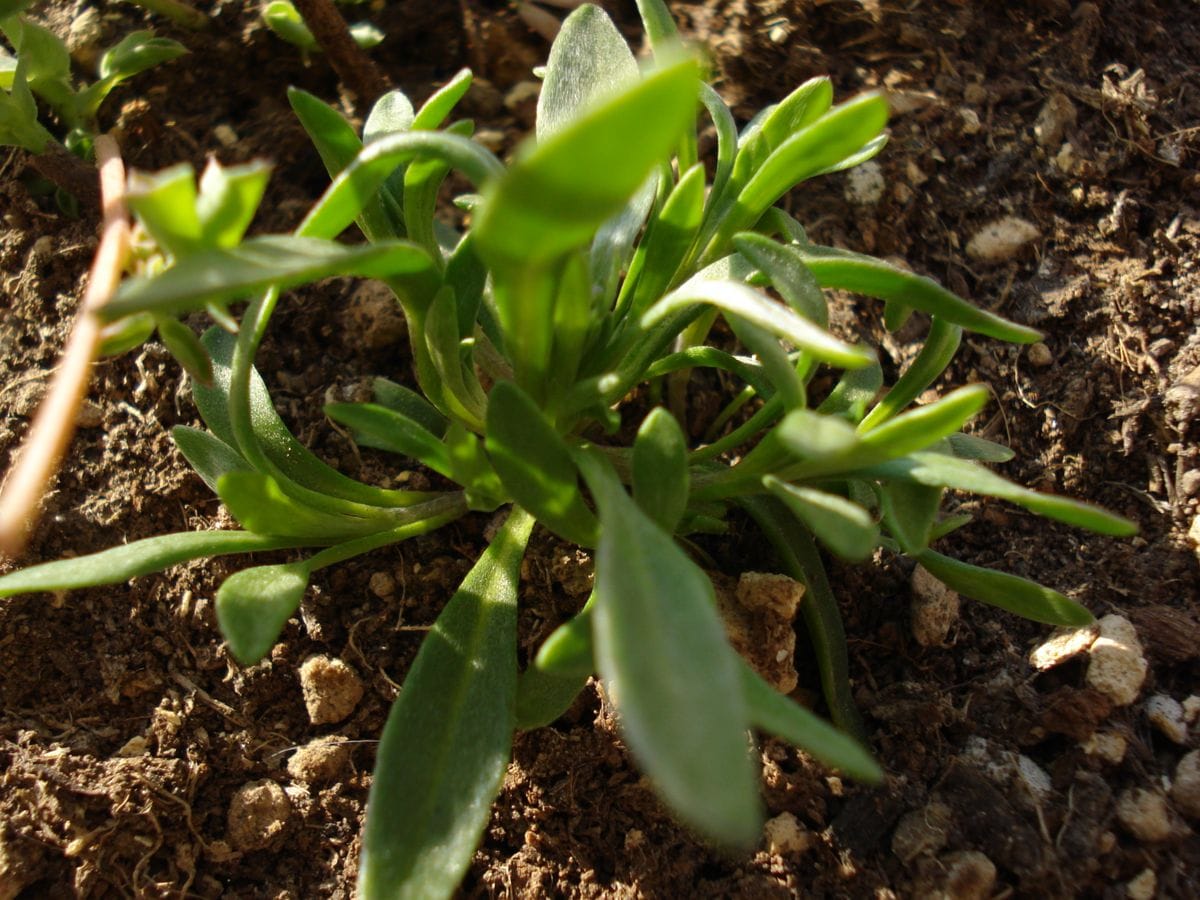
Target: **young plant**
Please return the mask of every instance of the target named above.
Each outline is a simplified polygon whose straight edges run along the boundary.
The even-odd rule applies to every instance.
[[[261,190],[231,190],[210,204],[180,169],[144,181],[129,201],[164,261],[127,280],[102,317],[171,317],[207,307],[220,324],[181,355],[212,375],[193,392],[207,429],[175,428],[177,446],[242,526],[239,530],[168,535],[5,575],[0,595],[118,582],[190,559],[255,550],[313,548],[292,562],[250,568],[228,577],[216,595],[217,616],[233,656],[248,665],[267,654],[317,569],[436,528],[472,511],[512,510],[426,638],[385,727],[369,802],[359,882],[363,897],[450,896],[467,867],[503,778],[514,730],[544,726],[563,712],[594,672],[610,686],[631,753],[679,819],[719,846],[745,851],[761,834],[757,767],[744,739],[751,728],[779,735],[851,777],[874,783],[882,772],[859,742],[863,732],[850,697],[845,640],[818,546],[848,560],[865,560],[878,548],[908,555],[959,592],[1041,622],[1073,626],[1091,621],[1087,610],[1049,587],[945,558],[931,546],[965,520],[939,511],[946,489],[980,492],[1104,534],[1131,535],[1132,523],[1085,504],[1020,488],[983,465],[1011,457],[1007,449],[960,431],[988,400],[983,386],[967,386],[920,407],[912,404],[945,370],[965,329],[1009,341],[1032,342],[1037,332],[975,307],[929,280],[863,255],[815,244],[775,203],[797,183],[866,161],[883,147],[887,104],[872,92],[834,106],[829,80],[814,78],[738,132],[731,113],[683,50],[662,0],[640,0],[654,61],[643,71],[604,12],[585,4],[568,17],[549,55],[534,137],[507,167],[470,138],[470,122],[444,123],[471,82],[463,71],[417,110],[397,91],[377,102],[360,135],[332,108],[300,90],[289,95],[333,181],[292,235],[242,237]],[[279,418],[252,361],[283,291],[331,275],[372,276],[391,286],[407,318],[417,390],[377,378],[372,403],[330,403],[325,412],[366,444],[422,463],[456,487],[432,492],[387,490],[346,478],[303,448]],[[689,535],[723,531],[735,507],[748,513],[808,593],[802,607],[834,727],[778,693],[731,650],[708,577],[688,553]],[[581,613],[558,628],[521,672],[516,653],[520,562],[534,524],[596,553],[595,590]],[[920,356],[886,393],[875,353],[828,331],[828,288],[883,300],[892,326],[919,309],[932,323]],[[693,443],[686,374],[698,368],[721,369],[745,385],[701,443]],[[473,182],[478,192],[457,198],[471,220],[460,234],[434,215],[439,191],[451,168]],[[717,128],[717,157],[711,172],[695,155],[698,105]],[[714,336],[721,318],[747,353]],[[335,240],[356,222],[368,244]],[[242,297],[251,300],[236,324],[226,308]],[[822,397],[813,385],[828,372],[837,385]]]

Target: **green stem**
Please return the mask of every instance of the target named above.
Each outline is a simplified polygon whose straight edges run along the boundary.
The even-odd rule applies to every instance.
[[[366,553],[378,548],[430,532],[464,515],[468,511],[464,492],[455,492],[409,508],[405,510],[421,518],[391,529],[334,545],[323,550],[304,561],[303,566],[308,573]]]

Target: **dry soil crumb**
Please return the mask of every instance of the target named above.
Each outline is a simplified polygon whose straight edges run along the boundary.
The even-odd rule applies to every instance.
[[[314,656],[305,661],[300,670],[300,679],[305,703],[311,722],[315,724],[331,724],[341,721],[351,714],[363,696],[364,688],[360,679],[352,668],[339,659],[326,656]]]
[[[1153,900],[1157,892],[1157,877],[1153,869],[1146,869],[1126,884],[1126,890],[1129,900]]]
[[[911,611],[913,636],[918,643],[926,647],[940,646],[945,642],[950,630],[958,619],[960,603],[959,595],[936,578],[919,564],[914,570],[911,583],[912,597]]]
[[[922,808],[910,812],[902,818],[896,828],[891,845],[892,851],[901,861],[908,863],[920,856],[927,854],[932,855],[944,848],[948,840],[952,819],[952,810],[945,804],[934,801]]]
[[[1118,706],[1128,705],[1136,699],[1146,676],[1148,666],[1135,627],[1124,617],[1116,615],[1107,615],[1099,621],[1099,636],[1089,649],[1090,661],[1086,676],[1087,684],[1107,696]]]
[[[343,736],[329,736],[315,739],[302,747],[289,759],[287,766],[288,773],[295,781],[305,784],[327,783],[335,780],[346,767],[350,757],[350,748]]]
[[[785,812],[768,820],[764,826],[764,835],[768,851],[773,855],[800,854],[805,852],[812,846],[814,839],[813,833],[802,827],[791,812]]]
[[[1156,842],[1164,840],[1170,835],[1171,829],[1170,815],[1166,800],[1159,792],[1141,788],[1133,788],[1122,793],[1116,803],[1116,816],[1126,830],[1140,840],[1147,842]]]
[[[231,801],[228,814],[228,838],[235,849],[242,851],[251,851],[265,848],[284,830],[291,813],[291,806],[285,791],[273,780],[265,779],[261,781],[248,783],[237,790]]]
[[[1173,698],[1164,694],[1157,694],[1150,697],[1145,704],[1145,711],[1148,719],[1156,729],[1176,744],[1186,744],[1188,737],[1188,729],[1183,706]]]

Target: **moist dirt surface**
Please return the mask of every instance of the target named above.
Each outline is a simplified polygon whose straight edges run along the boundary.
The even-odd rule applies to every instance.
[[[671,820],[626,754],[606,696],[593,684],[554,726],[518,736],[505,784],[461,890],[463,896],[580,897],[1192,897],[1200,895],[1199,803],[1180,786],[1179,761],[1199,743],[1200,619],[1193,527],[1200,489],[1200,19],[1195,2],[884,2],[704,0],[671,4],[684,33],[707,46],[718,87],[742,121],[814,74],[830,74],[841,98],[872,87],[892,94],[891,141],[873,172],[812,181],[785,201],[816,240],[898,259],[990,309],[1045,330],[1044,344],[1024,349],[968,335],[944,386],[981,381],[996,398],[974,427],[1018,454],[1002,471],[1022,483],[1100,503],[1139,522],[1141,536],[1118,541],[1043,521],[996,500],[954,499],[975,520],[938,549],[1039,580],[1133,626],[1140,652],[1118,620],[1105,620],[1144,681],[1123,705],[1088,676],[1102,645],[1039,672],[1029,657],[1051,630],[968,600],[939,627],[936,597],[914,605],[912,563],[887,556],[861,568],[830,566],[850,640],[854,689],[887,784],[871,790],[837,778],[785,743],[762,741],[763,796],[771,823],[757,852],[736,858],[711,850]],[[322,572],[267,660],[247,670],[232,662],[217,633],[212,600],[217,585],[245,559],[192,563],[121,586],[0,600],[0,897],[350,897],[377,736],[425,631],[482,548],[489,517],[471,516],[436,533]],[[268,157],[277,167],[255,231],[289,230],[328,181],[286,102],[288,84],[338,102],[339,84],[321,56],[306,61],[261,26],[254,3],[197,0],[213,21],[204,33],[182,32],[128,4],[41,3],[33,12],[72,40],[79,62],[147,23],[190,47],[191,55],[122,86],[101,115],[135,168]],[[187,386],[166,350],[155,343],[99,365],[68,463],[55,482],[25,563],[91,552],[156,533],[233,524],[171,445],[169,426],[200,422]],[[355,447],[319,415],[325,399],[356,397],[373,374],[412,382],[403,321],[367,287],[339,279],[297,291],[282,304],[259,362],[283,416],[310,447],[350,475],[417,488],[431,476]],[[96,243],[97,219],[63,215],[18,151],[0,151],[0,464],[7,466],[22,439],[72,320]],[[372,54],[390,80],[419,102],[464,65],[480,76],[464,106],[491,147],[507,154],[531,125],[530,73],[548,47],[504,2],[399,0],[344,9],[376,21],[388,37]],[[538,531],[522,573],[521,659],[583,602],[589,588],[589,558]],[[873,342],[892,377],[920,348],[921,321],[887,335],[877,305],[837,296],[836,327]],[[749,523],[736,520],[730,536],[704,544],[721,580],[778,568]],[[803,628],[796,638],[799,697],[821,705]],[[692,402],[718,408],[722,384],[696,380]],[[607,2],[611,14],[636,36],[633,3]]]

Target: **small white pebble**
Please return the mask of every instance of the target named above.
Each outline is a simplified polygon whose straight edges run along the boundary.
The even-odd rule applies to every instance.
[[[1074,629],[1060,629],[1032,651],[1029,658],[1032,666],[1039,671],[1046,671],[1086,651],[1093,643],[1099,635],[1099,627],[1094,624]]]
[[[977,133],[981,130],[982,126],[980,118],[977,112],[970,107],[964,106],[959,108],[958,113],[961,120],[961,128],[963,133],[967,135],[972,135]]]
[[[379,571],[372,574],[369,581],[369,588],[372,594],[382,599],[385,599],[393,596],[396,587],[395,580],[389,572],[383,571]]]
[[[1154,870],[1147,868],[1125,884],[1128,900],[1154,900],[1157,892],[1157,878]]]
[[[845,197],[849,202],[859,205],[871,205],[876,203],[883,197],[886,185],[881,166],[873,160],[864,163],[849,170],[846,177]]]
[[[1044,802],[1053,792],[1052,781],[1048,773],[1033,760],[1025,755],[1019,755],[1017,759],[1017,770],[1020,782],[1027,791],[1036,802]]]
[[[1014,258],[1025,247],[1040,237],[1040,232],[1034,224],[1025,219],[1014,216],[1007,216],[985,224],[976,232],[968,242],[966,250],[967,254],[978,261],[986,263],[998,263]]]
[[[1176,768],[1170,794],[1172,800],[1181,813],[1189,818],[1200,820],[1200,750],[1192,750],[1181,759]]]
[[[1142,788],[1133,788],[1122,793],[1118,798],[1116,804],[1116,814],[1118,819],[1128,832],[1141,841],[1151,843],[1164,840],[1170,835],[1171,829],[1170,817],[1166,800],[1160,793]]]
[[[1068,129],[1074,126],[1077,120],[1077,110],[1070,98],[1061,93],[1054,93],[1047,100],[1042,109],[1034,126],[1034,134],[1037,141],[1043,147],[1055,146],[1061,142]]]
[[[1165,694],[1156,694],[1147,699],[1145,706],[1146,715],[1155,728],[1176,744],[1186,744],[1188,737],[1188,728],[1183,707],[1179,702]]]
[[[1121,616],[1113,614],[1102,618],[1099,623],[1099,636],[1089,649],[1090,662],[1086,675],[1087,684],[1106,696],[1118,706],[1128,705],[1136,699],[1148,671],[1148,663],[1145,657],[1135,628],[1128,620]]]
[[[801,854],[807,851],[814,843],[814,834],[802,827],[791,812],[784,812],[768,820],[764,826],[764,836],[768,851],[773,855]]]
[[[1118,765],[1123,761],[1127,748],[1127,742],[1124,736],[1115,732],[1106,732],[1096,731],[1082,744],[1082,748],[1087,755],[1095,757],[1111,765]]]

